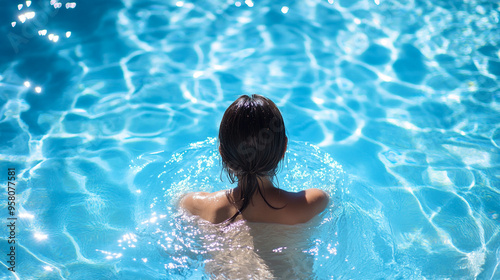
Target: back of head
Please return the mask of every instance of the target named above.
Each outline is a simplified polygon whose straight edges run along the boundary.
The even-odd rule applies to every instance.
[[[231,104],[225,112],[220,125],[219,136],[219,150],[221,155],[223,168],[228,174],[232,182],[237,181],[240,189],[240,203],[239,211],[229,220],[232,221],[247,207],[254,193],[259,192],[269,207],[276,209],[268,203],[260,191],[258,182],[259,178],[267,176],[272,177],[277,173],[278,165],[286,152],[287,140],[283,119],[278,108],[271,100],[259,95],[243,95]]]
[[[284,123],[280,112],[276,105],[270,100],[260,95],[253,95],[250,97],[244,94],[231,104],[226,111],[221,122],[219,133],[220,151],[224,167],[230,176],[240,177],[249,174],[255,174],[259,176],[272,176],[275,174],[278,164],[282,158],[286,149],[287,142]]]

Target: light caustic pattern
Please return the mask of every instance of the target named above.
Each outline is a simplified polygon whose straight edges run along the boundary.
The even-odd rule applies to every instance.
[[[138,214],[145,190],[134,177],[137,166],[132,161],[143,155],[162,150],[167,154],[217,134],[218,123],[226,107],[241,93],[262,93],[276,102],[285,116],[289,138],[316,144],[335,158],[351,176],[338,215],[329,225],[337,235],[317,239],[315,272],[319,278],[354,278],[377,278],[432,279],[437,278],[494,279],[500,276],[500,202],[499,179],[500,117],[499,97],[500,57],[499,5],[493,1],[296,1],[172,1],[156,2],[125,0],[121,1],[19,2],[6,4],[2,13],[11,19],[1,29],[7,36],[1,38],[0,75],[0,158],[5,169],[14,163],[20,171],[19,215],[22,243],[19,250],[34,270],[19,276],[41,275],[54,278],[121,276],[113,265],[124,258],[151,268],[149,277],[203,273],[203,266],[180,254],[174,254],[181,268],[151,266],[155,248],[132,254],[129,247],[142,241],[135,229],[149,213]],[[163,233],[174,240],[182,240],[181,230]],[[126,253],[116,250],[116,239],[125,249]],[[173,208],[163,213],[175,213]]]

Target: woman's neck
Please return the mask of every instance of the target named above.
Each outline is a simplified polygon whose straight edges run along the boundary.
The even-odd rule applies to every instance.
[[[269,177],[265,176],[263,177],[259,177],[257,178],[257,182],[259,186],[260,189],[263,193],[271,191],[278,190],[279,189],[275,187]],[[233,188],[232,193],[238,198],[241,190],[241,187],[238,185],[237,187]],[[257,190],[254,194],[254,196],[257,195],[259,195],[258,194]]]

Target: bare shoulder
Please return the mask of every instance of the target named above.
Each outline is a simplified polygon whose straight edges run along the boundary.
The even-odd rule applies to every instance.
[[[182,199],[180,201],[180,206],[185,209],[192,214],[196,215],[203,210],[203,206],[207,197],[210,193],[204,192],[191,192],[193,193],[188,193],[184,195]]]
[[[313,188],[311,189],[304,190],[306,199],[310,204],[320,204],[320,205],[324,204],[325,208],[329,201],[329,197],[328,194],[324,191],[320,189]]]
[[[186,194],[180,201],[180,206],[185,209],[192,214],[200,217],[213,223],[218,223],[222,215],[223,217],[228,208],[228,203],[225,191],[218,191],[213,193],[201,192],[195,192]]]
[[[313,216],[314,216],[320,213],[325,209],[328,204],[329,200],[329,198],[328,194],[324,191],[319,189],[313,188],[312,189],[308,189],[304,191],[305,193],[305,198],[308,206],[312,212]]]
[[[304,223],[308,221],[320,213],[325,210],[329,202],[329,198],[328,194],[324,191],[316,188],[312,188],[296,193],[295,193],[292,205],[294,205],[290,209],[294,212],[294,216],[296,220],[296,223]]]

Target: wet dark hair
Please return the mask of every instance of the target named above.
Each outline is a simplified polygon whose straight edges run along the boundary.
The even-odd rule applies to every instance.
[[[286,150],[287,140],[283,118],[275,103],[263,96],[255,94],[251,96],[242,95],[227,108],[221,122],[219,132],[219,150],[221,155],[223,168],[227,173],[229,179],[233,184],[236,180],[241,190],[239,199],[242,203],[240,208],[227,191],[226,195],[231,203],[236,206],[238,212],[228,219],[229,223],[233,222],[237,216],[246,209],[256,191],[261,195],[267,205],[274,209],[280,209],[269,204],[260,190],[258,180],[265,176],[274,177],[278,170],[278,165],[283,157]]]

